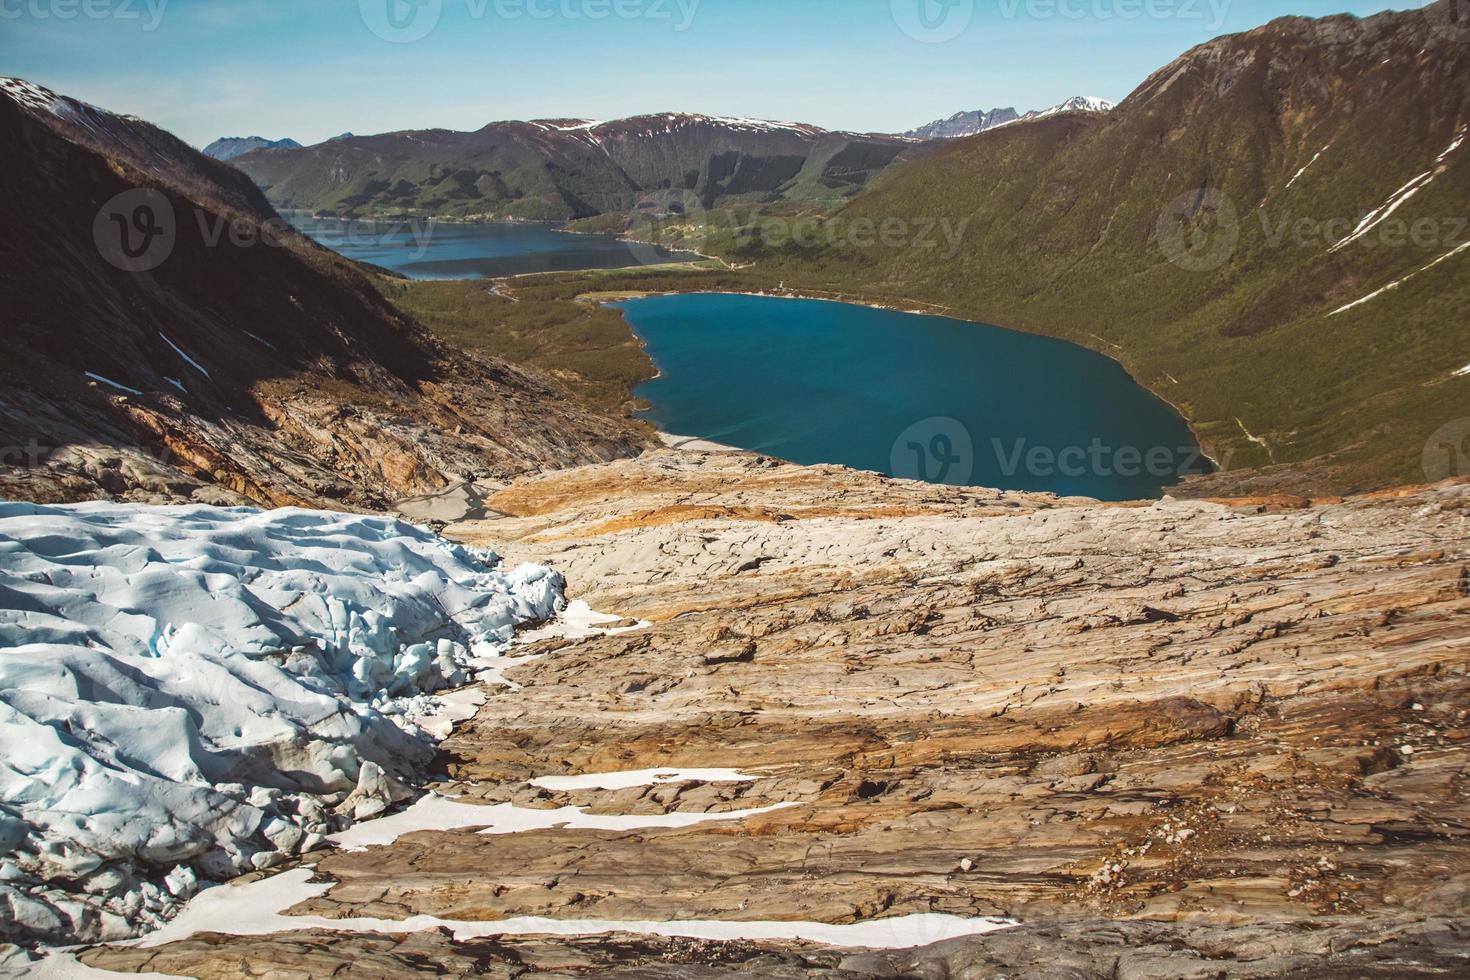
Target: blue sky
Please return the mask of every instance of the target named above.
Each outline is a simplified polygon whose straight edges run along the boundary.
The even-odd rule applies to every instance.
[[[1399,5],[1352,0],[0,0],[0,74],[15,74],[114,110],[143,116],[199,146],[220,135],[290,136],[311,143],[349,130],[360,134],[410,128],[473,129],[497,119],[575,116],[603,119],[666,110],[784,119],[865,131],[901,130],[962,109],[1013,105],[1025,111],[1081,93],[1119,100],[1151,72],[1194,44],[1287,14],[1372,13]]]

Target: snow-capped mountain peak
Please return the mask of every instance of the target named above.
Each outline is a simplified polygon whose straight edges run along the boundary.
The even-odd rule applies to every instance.
[[[1114,108],[1115,104],[1099,97],[1093,96],[1075,96],[1065,101],[1041,110],[1037,110],[1027,114],[1021,118],[1038,118],[1069,111],[1106,112]]]
[[[1114,103],[1096,96],[1076,96],[1049,107],[1020,114],[1013,108],[1001,108],[986,110],[961,111],[946,119],[936,120],[902,134],[917,139],[944,139],[965,137],[1020,121],[1042,118],[1064,112],[1077,111],[1099,113],[1114,109]]]

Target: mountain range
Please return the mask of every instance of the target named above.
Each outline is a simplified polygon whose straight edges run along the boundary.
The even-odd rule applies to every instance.
[[[253,178],[277,207],[329,212],[345,216],[416,213],[444,216],[564,220],[640,210],[689,211],[738,202],[800,201],[834,205],[855,195],[874,177],[916,152],[916,142],[901,137],[834,132],[803,124],[667,112],[608,122],[578,119],[495,122],[473,132],[433,129],[341,138],[302,149],[264,148],[231,160]]]
[[[805,124],[668,112],[607,122],[579,118],[496,122],[475,131],[421,130],[357,137],[347,134],[307,148],[290,141],[217,140],[205,153],[231,162],[253,176],[276,206],[352,217],[410,213],[452,217],[488,217],[563,220],[651,211],[674,212],[711,209],[734,203],[793,202],[834,206],[852,197],[893,164],[914,157],[921,141],[970,135],[999,125],[1071,111],[1105,112],[1112,104],[1092,97],[1076,97],[1054,106],[1021,114],[1012,109],[967,112],[897,136],[836,132]]]
[[[8,178],[0,215],[7,233],[0,241],[0,305],[5,307],[8,355],[0,364],[0,445],[7,446],[0,498],[52,501],[108,497],[383,509],[401,497],[441,490],[466,479],[628,455],[646,441],[631,424],[580,410],[551,377],[448,346],[386,301],[359,268],[290,230],[248,177],[141,120],[110,113],[14,78],[0,80],[0,166]]]
[[[249,137],[223,137],[214,141],[204,148],[202,152],[213,159],[225,161],[257,149],[267,148],[298,149],[303,145],[292,139],[271,140],[258,136]]]
[[[1289,18],[1198,46],[1150,76],[1112,112],[1057,112],[966,138],[928,142],[726,117],[662,115],[605,123],[574,119],[494,124],[472,134],[436,130],[347,138],[303,149],[258,149],[222,165],[142,121],[113,115],[15,80],[0,83],[0,151],[13,187],[0,204],[9,229],[0,294],[16,328],[0,412],[0,435],[18,446],[39,431],[50,448],[93,446],[55,472],[54,499],[106,486],[222,485],[251,499],[377,501],[443,487],[462,475],[630,452],[642,438],[624,423],[577,410],[549,378],[447,347],[386,301],[359,269],[283,227],[270,202],[359,213],[414,207],[450,213],[556,217],[754,203],[828,210],[820,249],[789,240],[774,246],[738,227],[704,236],[704,246],[749,268],[719,274],[719,288],[765,289],[777,284],[878,302],[920,302],[965,317],[1074,340],[1117,357],[1138,380],[1180,408],[1240,490],[1373,488],[1433,476],[1454,458],[1470,377],[1462,311],[1470,306],[1466,205],[1470,194],[1470,50],[1457,40],[1470,25],[1448,2],[1420,10],[1359,17]],[[138,187],[158,191],[178,218],[173,259],[147,276],[122,271],[99,253],[113,196]],[[933,250],[841,231],[897,222],[956,230],[952,248]],[[95,446],[139,446],[172,453],[166,474],[131,456],[125,479],[97,461]],[[280,247],[222,247],[219,221],[274,235]],[[715,274],[687,273],[684,288],[710,288]]]
[[[901,135],[920,140],[949,139],[970,136],[1020,120],[1030,120],[1070,111],[1093,112],[1106,112],[1114,108],[1114,104],[1098,97],[1078,96],[1044,109],[1032,110],[1020,115],[1014,107],[983,110],[962,111],[946,119],[936,120],[906,132]]]

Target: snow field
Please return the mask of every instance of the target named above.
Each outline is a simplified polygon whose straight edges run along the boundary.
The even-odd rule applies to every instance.
[[[0,502],[0,942],[119,939],[159,925],[203,882],[272,866],[404,797],[445,730],[430,692],[465,683],[474,664],[502,655],[518,626],[549,620],[564,603],[561,575],[534,564],[503,572],[495,555],[464,548],[394,519],[300,510],[89,504],[58,506]]]

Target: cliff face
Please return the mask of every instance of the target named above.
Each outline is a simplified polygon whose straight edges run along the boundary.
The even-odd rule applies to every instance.
[[[556,383],[492,358],[476,357],[440,343],[381,298],[361,270],[290,231],[244,174],[204,157],[157,128],[12,80],[0,85],[0,162],[8,181],[0,203],[0,290],[7,356],[0,366],[0,444],[6,447],[0,495],[52,501],[98,496],[382,508],[395,498],[441,489],[454,481],[607,459],[637,451],[642,438],[623,423],[578,411]]]
[[[441,793],[467,804],[515,803],[524,814],[577,805],[587,814],[545,813],[541,829],[479,834],[506,819],[503,810],[405,824],[420,831],[322,858],[272,936],[176,936],[161,947],[88,953],[92,964],[226,977],[289,968],[326,972],[361,956],[387,974],[411,962],[515,976],[579,967],[595,975],[728,976],[1413,976],[1465,969],[1470,807],[1464,775],[1470,738],[1470,485],[1459,483],[1317,505],[1293,498],[1112,506],[895,481],[829,467],[793,467],[755,456],[666,452],[519,481],[486,502],[504,518],[451,525],[451,537],[550,562],[567,572],[571,593],[624,620],[540,638],[443,747]],[[583,921],[719,920],[737,935],[757,922],[866,923],[855,942],[879,946],[914,913],[1017,917],[1020,928],[916,949],[858,954],[778,941],[717,944],[643,936],[472,939],[519,915]],[[543,777],[646,769],[674,774],[665,784],[570,788]],[[680,828],[653,826],[670,813],[691,818],[780,806],[741,818]],[[387,922],[432,915],[455,931],[399,936]],[[647,829],[593,829],[587,823],[609,814],[639,815]],[[678,775],[678,769],[739,767],[747,781]],[[324,916],[341,930],[292,925],[292,913]]]

